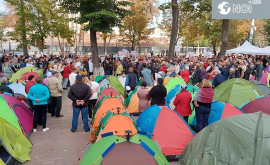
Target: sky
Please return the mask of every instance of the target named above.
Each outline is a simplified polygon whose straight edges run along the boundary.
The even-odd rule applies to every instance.
[[[0,11],[5,11],[5,4],[4,0],[0,0]]]

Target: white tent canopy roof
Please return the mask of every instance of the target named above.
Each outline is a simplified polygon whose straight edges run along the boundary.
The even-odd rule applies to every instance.
[[[259,54],[257,55],[261,54],[261,48],[251,45],[248,41],[245,41],[242,45],[236,48],[229,50],[227,50],[227,54],[233,54],[231,53],[242,54]]]
[[[268,46],[264,48],[261,48],[259,53],[257,54],[262,55],[270,55],[270,46]]]

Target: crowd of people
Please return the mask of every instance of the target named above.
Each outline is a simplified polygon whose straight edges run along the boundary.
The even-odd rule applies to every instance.
[[[141,112],[151,105],[156,105],[161,106],[166,104],[165,99],[167,92],[163,84],[164,79],[166,75],[173,77],[182,77],[184,81],[188,84],[196,85],[200,84],[200,89],[193,100],[187,90],[185,85],[181,85],[181,91],[177,96],[173,104],[176,106],[175,110],[187,120],[192,111],[189,102],[193,102],[196,112],[198,125],[197,130],[199,131],[206,126],[214,93],[212,88],[215,88],[224,81],[234,78],[240,78],[249,80],[250,75],[254,75],[256,80],[260,81],[264,72],[270,73],[269,58],[265,56],[255,56],[243,55],[239,56],[232,54],[219,61],[216,57],[211,58],[200,56],[196,57],[176,56],[171,60],[168,60],[168,56],[150,56],[128,57],[119,57],[111,55],[100,57],[99,74],[107,76],[112,75],[118,76],[125,74],[126,78],[125,87],[126,91],[133,91],[138,84],[140,77],[142,82],[138,90],[139,104],[139,111]],[[88,120],[92,117],[92,111],[96,103],[100,87],[93,74],[93,65],[91,56],[79,56],[75,55],[59,56],[43,56],[39,57],[26,55],[27,56],[20,56],[9,54],[3,54],[0,60],[0,70],[6,77],[1,79],[0,92],[14,93],[7,85],[10,78],[21,68],[28,66],[32,66],[41,69],[46,78],[36,77],[30,75],[25,85],[25,91],[28,96],[28,103],[30,107],[34,112],[34,133],[38,124],[43,125],[43,131],[49,130],[46,123],[46,115],[48,111],[52,117],[64,117],[61,113],[63,90],[69,89],[68,96],[72,101],[73,108],[72,133],[77,130],[78,117],[81,111],[83,117],[84,129],[87,133],[89,130]],[[148,87],[152,87],[150,91]],[[155,87],[155,80],[157,83]],[[151,101],[149,106],[149,99]]]

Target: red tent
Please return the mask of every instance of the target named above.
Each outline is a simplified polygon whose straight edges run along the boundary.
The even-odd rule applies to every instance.
[[[241,107],[241,110],[245,112],[246,113],[252,113],[261,111],[262,112],[268,114],[270,114],[270,105],[269,107],[270,101],[270,96],[262,96],[264,97],[259,97],[256,99],[252,101],[249,101]]]
[[[7,94],[1,94],[1,95],[8,104],[10,108],[14,111],[18,118],[22,126],[26,136],[28,136],[31,131],[32,131],[33,127],[33,120],[34,116],[31,110],[23,103],[14,97]]]
[[[35,78],[39,77],[39,74],[35,72],[27,72],[23,74],[23,75],[19,80],[27,81],[29,76],[32,75],[34,75]]]
[[[99,101],[100,100],[105,96],[106,98],[106,96],[113,97],[118,96],[116,97],[121,98],[122,102],[123,101],[121,96],[119,95],[115,89],[111,88],[107,88],[103,90],[99,97]]]

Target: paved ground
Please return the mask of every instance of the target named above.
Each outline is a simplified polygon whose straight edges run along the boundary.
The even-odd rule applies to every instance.
[[[71,132],[72,111],[71,102],[67,97],[67,92],[69,91],[64,91],[63,98],[62,113],[65,117],[59,118],[52,117],[48,114],[47,124],[50,130],[46,132],[42,132],[42,128],[40,125],[37,129],[37,132],[30,135],[30,139],[33,144],[32,150],[31,151],[30,156],[32,160],[24,164],[29,165],[76,165],[78,158],[80,158],[84,150],[88,143],[89,137],[89,133],[85,133],[82,126],[82,120],[79,120],[78,127],[78,131],[74,133]],[[175,162],[171,162],[170,165],[175,165]],[[81,119],[81,117],[78,118]]]
[[[67,97],[67,91],[64,91],[63,98],[62,113],[65,117],[59,118],[52,117],[48,114],[47,124],[50,130],[46,132],[42,132],[42,128],[40,125],[37,129],[37,132],[30,135],[30,139],[33,144],[32,150],[30,156],[32,160],[26,163],[26,165],[75,165],[82,154],[88,142],[89,137],[89,133],[85,133],[82,126],[82,122],[80,119],[78,125],[78,131],[75,133],[73,133],[69,130],[71,129],[72,113],[71,101]]]

